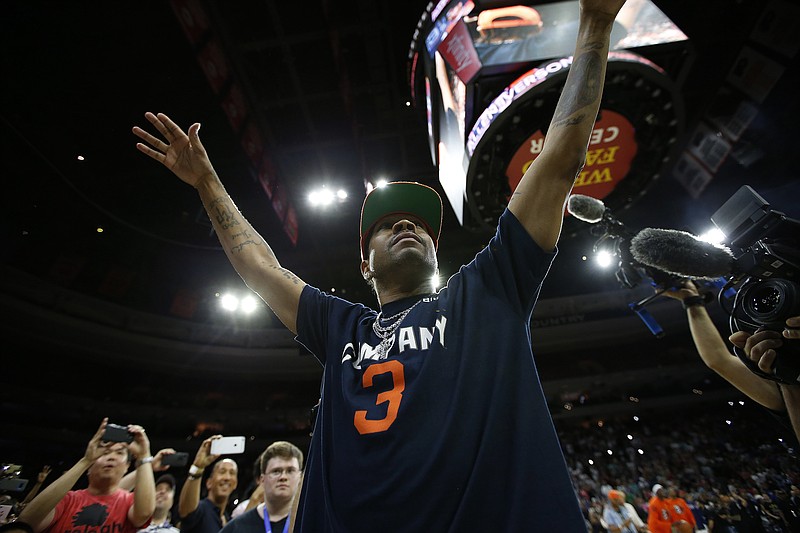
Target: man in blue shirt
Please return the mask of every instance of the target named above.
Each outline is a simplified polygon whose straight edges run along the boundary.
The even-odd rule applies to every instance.
[[[491,243],[434,294],[429,280],[437,270],[436,254],[442,217],[442,202],[431,188],[416,183],[393,183],[369,193],[361,210],[361,274],[374,289],[381,312],[321,292],[282,267],[265,240],[245,221],[218,178],[198,137],[199,124],[192,125],[186,134],[164,114],[145,115],[165,140],[134,127],[139,150],[171,169],[178,177],[198,190],[226,253],[239,274],[325,367],[321,399],[296,517],[296,530],[309,532],[440,531],[585,531],[585,525],[543,394],[532,355],[529,321],[543,279],[555,254],[566,200],[585,161],[587,145],[600,105],[612,22],[625,0],[581,0],[580,30],[573,62],[543,148],[515,190]]]
[[[204,440],[199,447],[179,496],[179,504],[178,508],[181,521],[181,531],[185,533],[218,533],[226,524],[231,519],[227,510],[229,498],[238,485],[238,466],[234,460],[227,458],[217,461],[219,456],[210,453],[212,441],[222,436],[215,435]],[[205,469],[213,464],[211,474],[206,478],[205,485],[207,492],[207,497],[200,500],[200,489]]]

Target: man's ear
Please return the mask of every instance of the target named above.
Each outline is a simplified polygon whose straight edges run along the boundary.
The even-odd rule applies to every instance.
[[[368,260],[362,260],[360,267],[362,275],[365,280],[369,282],[374,276],[374,272],[370,268],[370,264]]]

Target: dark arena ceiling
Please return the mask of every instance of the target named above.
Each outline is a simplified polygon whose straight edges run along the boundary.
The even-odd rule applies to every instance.
[[[218,293],[247,291],[220,248],[196,193],[136,150],[131,126],[146,126],[145,111],[168,113],[181,127],[202,122],[201,138],[228,190],[250,222],[268,239],[282,263],[310,283],[352,300],[375,304],[358,271],[358,219],[366,183],[382,178],[420,181],[441,190],[428,142],[424,101],[414,100],[409,84],[409,47],[427,2],[358,0],[292,2],[197,0],[126,2],[8,0],[3,3],[0,130],[5,197],[0,300],[4,364],[2,453],[23,460],[61,452],[67,444],[79,450],[102,415],[160,430],[165,443],[217,431],[269,438],[278,434],[306,438],[308,409],[316,402],[321,369],[263,305],[249,318],[220,312]],[[654,1],[689,38],[686,46],[652,54],[673,79],[680,124],[662,114],[641,114],[638,176],[608,199],[618,217],[630,228],[661,227],[700,233],[710,227],[710,215],[742,185],[749,184],[777,209],[800,219],[800,183],[795,156],[800,8],[789,0]],[[586,226],[568,218],[557,257],[534,314],[534,351],[556,419],[630,412],[630,397],[643,398],[635,408],[693,405],[739,397],[701,364],[692,350],[680,307],[659,300],[650,307],[668,334],[656,340],[626,305],[653,293],[647,285],[624,290],[609,272],[584,261],[594,241]],[[450,276],[488,241],[490,224],[461,227],[447,202],[439,259],[443,278]],[[310,207],[307,193],[323,184],[348,191],[349,198],[325,210]],[[487,186],[486,212],[502,208],[502,192]],[[637,114],[638,97],[616,92],[619,105]],[[504,85],[501,76],[484,86],[484,106]],[[509,82],[532,63],[504,73]],[[475,2],[479,6],[510,6],[511,2]],[[739,119],[736,139],[725,135]],[[561,406],[574,401],[581,406],[564,412]]]

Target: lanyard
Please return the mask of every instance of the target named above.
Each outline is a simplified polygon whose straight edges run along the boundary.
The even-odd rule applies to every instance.
[[[265,533],[272,533],[272,528],[270,523],[268,511],[264,503],[263,512],[263,516],[265,529]],[[283,533],[288,533],[290,520],[288,514],[287,516],[283,530]]]

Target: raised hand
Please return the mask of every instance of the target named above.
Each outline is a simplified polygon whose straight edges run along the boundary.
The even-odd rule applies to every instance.
[[[166,115],[162,113],[155,114],[148,112],[144,116],[159,132],[163,136],[163,140],[136,126],[131,129],[135,135],[147,143],[136,143],[138,150],[164,165],[183,181],[196,188],[206,178],[214,175],[214,169],[199,138],[200,123],[196,123],[190,126],[187,134]]]
[[[101,440],[109,419],[106,416],[102,421],[97,431],[90,440],[87,446],[84,457],[87,460],[92,463],[97,459],[105,454],[114,443]]]
[[[152,466],[154,472],[165,471],[171,467],[168,465],[163,465],[162,461],[164,457],[176,453],[176,451],[172,448],[160,449],[155,455]]]
[[[144,429],[138,425],[128,425],[127,429],[130,434],[133,435],[133,441],[128,446],[129,451],[138,459],[149,456],[150,454],[150,443]]]
[[[699,292],[695,284],[690,280],[686,280],[681,287],[673,289],[666,290],[661,293],[664,296],[681,301],[690,296],[698,296]]]
[[[42,483],[44,482],[51,471],[51,467],[49,465],[45,465],[42,470],[37,476],[37,481],[38,483]]]
[[[211,442],[222,437],[222,435],[215,435],[204,440],[197,452],[193,463],[197,468],[203,469],[212,464],[219,456],[210,454],[210,450]]]

